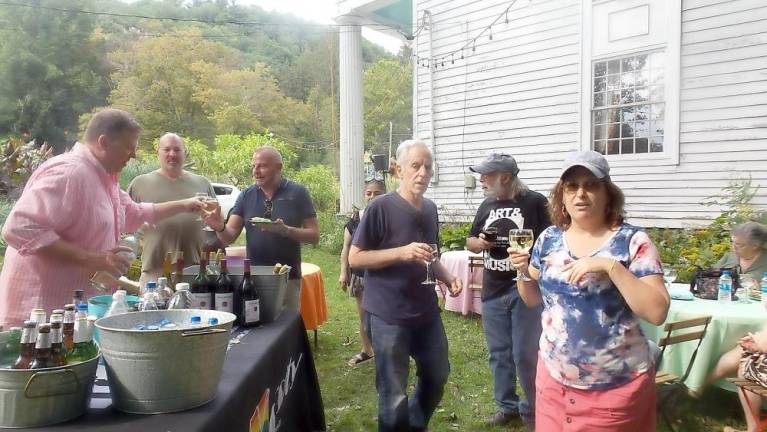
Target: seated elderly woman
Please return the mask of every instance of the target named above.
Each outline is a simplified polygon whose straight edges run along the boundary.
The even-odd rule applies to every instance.
[[[767,272],[767,254],[764,249],[767,244],[767,227],[757,222],[748,222],[735,226],[731,232],[731,236],[733,249],[722,257],[715,266],[719,268],[732,268],[737,267],[740,274],[747,274],[752,276],[757,280],[761,279],[764,272]]]
[[[712,383],[727,376],[737,374],[741,378],[747,378],[758,382],[763,385],[767,385],[767,322],[759,332],[746,334],[738,343],[736,347],[723,355],[718,362],[715,368],[707,378],[706,384]],[[759,413],[762,401],[761,397],[751,392],[738,392],[740,401],[747,423],[747,432],[755,432],[759,430],[759,426],[752,413]],[[725,427],[724,432],[741,432],[729,427]]]

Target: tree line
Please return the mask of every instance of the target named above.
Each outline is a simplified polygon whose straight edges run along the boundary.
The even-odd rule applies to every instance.
[[[140,146],[148,150],[163,132],[173,131],[213,147],[217,136],[271,133],[295,149],[301,164],[321,163],[336,166],[338,143],[338,34],[335,26],[323,26],[286,15],[266,12],[257,7],[238,5],[235,0],[142,0],[128,4],[115,0],[14,0],[0,7],[0,136],[17,137],[49,143],[58,153],[77,139],[91,112],[106,105],[131,111],[146,129]],[[362,45],[365,65],[365,145],[371,151],[383,151],[388,144],[389,122],[393,122],[396,135],[408,135],[412,128],[411,66],[407,49],[394,56],[367,41]]]

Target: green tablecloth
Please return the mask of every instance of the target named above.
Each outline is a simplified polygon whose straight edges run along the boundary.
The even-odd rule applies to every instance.
[[[707,333],[701,345],[694,364],[686,383],[690,389],[697,390],[702,386],[708,373],[713,369],[722,354],[734,348],[737,341],[747,333],[760,330],[767,319],[767,312],[759,302],[722,304],[715,300],[703,300],[696,298],[692,301],[672,300],[666,322],[681,320],[703,315],[712,315],[712,320]],[[685,342],[680,344],[670,346],[666,349],[660,369],[682,377],[697,342]],[[643,331],[648,338],[656,342],[663,336],[663,325],[658,327],[643,321],[641,325]],[[734,387],[723,381],[718,386],[734,390]],[[674,288],[685,288],[684,284],[674,284]]]

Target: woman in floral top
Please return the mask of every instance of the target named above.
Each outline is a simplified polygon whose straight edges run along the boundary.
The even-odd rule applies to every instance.
[[[655,396],[653,359],[646,340],[640,329],[639,318],[658,325],[665,321],[670,299],[663,283],[660,258],[649,237],[640,228],[624,223],[624,195],[610,179],[608,163],[601,154],[589,150],[568,155],[559,181],[552,191],[550,199],[551,220],[554,224],[539,236],[531,255],[526,251],[510,250],[510,259],[519,272],[533,280],[519,282],[520,295],[529,307],[544,303],[536,388],[536,430],[543,431],[655,431]]]

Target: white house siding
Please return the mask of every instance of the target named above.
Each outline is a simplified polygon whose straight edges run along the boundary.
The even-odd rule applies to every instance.
[[[493,29],[493,40],[479,39],[474,53],[467,51],[465,59],[445,57],[445,67],[434,70],[434,120],[439,179],[430,189],[430,197],[443,208],[441,220],[470,219],[482,199],[480,188],[464,193],[464,179],[468,165],[480,161],[488,152],[502,150],[513,154],[521,166],[520,176],[532,189],[547,194],[557,178],[562,159],[567,152],[581,148],[580,126],[581,0],[520,0],[510,9],[508,26],[503,19]],[[767,4],[761,0],[683,0],[682,11],[679,165],[613,167],[613,179],[626,193],[631,222],[646,226],[683,226],[703,223],[719,214],[720,208],[701,205],[705,198],[720,193],[733,176],[751,176],[754,185],[763,187],[752,203],[767,207],[767,48]],[[434,0],[414,2],[414,17],[421,18],[423,10],[429,10],[433,18],[433,57],[454,51],[487,26],[511,2],[494,0]],[[429,71],[423,67],[415,67],[414,121],[418,137],[428,138],[431,122]],[[413,46],[420,57],[428,57],[428,33],[422,30]]]

